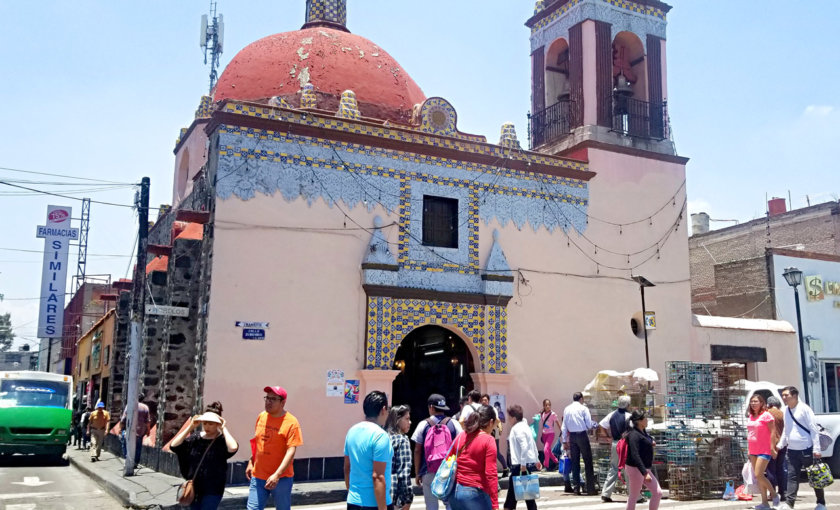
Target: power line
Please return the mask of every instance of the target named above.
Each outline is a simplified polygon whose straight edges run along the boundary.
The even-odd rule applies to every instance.
[[[36,250],[24,249],[12,248],[0,247],[0,250],[18,252],[33,253],[44,254],[43,250]],[[127,255],[117,254],[88,254],[88,256],[107,257],[127,257]]]
[[[0,181],[0,184],[22,189],[36,193],[58,197],[73,200],[82,201],[84,198],[75,197],[57,193],[36,189],[14,184],[4,181]],[[91,203],[134,209],[135,205],[119,204],[119,203],[91,200]],[[148,208],[158,210],[159,208],[152,207]]]
[[[137,183],[130,183],[111,181],[99,179],[74,176],[72,175],[42,172],[25,170],[6,167],[0,167],[0,170],[29,174],[59,177],[74,179],[93,182],[97,182],[109,184],[118,184],[122,185],[127,184],[132,184],[137,185]]]

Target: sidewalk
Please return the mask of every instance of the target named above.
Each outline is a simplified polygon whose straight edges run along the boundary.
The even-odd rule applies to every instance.
[[[124,506],[135,509],[180,509],[176,502],[177,487],[184,481],[182,479],[153,471],[141,465],[133,477],[123,477],[124,463],[122,459],[104,450],[98,462],[91,462],[89,452],[70,447],[67,452],[70,463],[98,484]],[[292,499],[292,506],[343,502],[347,499],[343,481],[324,481],[322,482],[301,482],[293,484]],[[245,509],[248,495],[248,486],[227,487],[220,509]],[[563,485],[562,477],[556,473],[540,473],[540,486],[552,486]],[[500,479],[501,489],[507,489],[508,479]],[[415,487],[415,494],[422,494],[419,487]]]

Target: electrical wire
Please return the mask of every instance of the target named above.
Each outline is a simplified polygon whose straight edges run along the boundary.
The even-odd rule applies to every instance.
[[[41,175],[48,176],[68,178],[92,182],[98,182],[108,184],[113,184],[124,185],[133,184],[135,183],[118,182],[92,178],[82,177],[64,174],[41,172],[5,167],[0,167],[0,170],[14,172],[37,175]]]
[[[82,201],[86,198],[81,198],[37,189],[10,183],[5,181],[0,181],[0,184],[22,189],[39,194],[49,195],[72,200]],[[134,208],[137,206],[124,204],[94,200],[90,200],[90,203],[135,209]],[[160,210],[156,207],[147,207],[151,210]]]

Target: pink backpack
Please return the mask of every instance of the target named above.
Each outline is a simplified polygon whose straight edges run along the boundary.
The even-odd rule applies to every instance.
[[[432,418],[427,419],[428,428],[423,441],[425,459],[428,473],[436,473],[448,453],[453,440],[452,434],[448,426],[450,418],[446,417],[436,424]]]

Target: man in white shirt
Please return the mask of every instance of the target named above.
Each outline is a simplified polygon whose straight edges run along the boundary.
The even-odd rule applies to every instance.
[[[790,386],[783,388],[781,396],[787,407],[784,413],[784,431],[777,445],[778,449],[788,446],[787,455],[787,463],[788,475],[786,495],[786,505],[781,508],[793,508],[797,497],[799,482],[799,475],[802,468],[812,465],[814,458],[820,459],[819,442],[814,413],[806,403],[799,401],[797,388]],[[825,510],[825,497],[823,489],[814,489],[817,502],[816,510]]]
[[[574,484],[574,493],[581,495],[580,460],[582,455],[584,460],[586,479],[586,494],[591,496],[598,495],[595,489],[595,479],[591,447],[587,432],[597,427],[598,423],[593,421],[589,410],[583,403],[583,394],[577,391],[573,396],[573,402],[564,409],[563,416],[563,423],[561,428],[562,438],[566,450],[571,452],[572,474],[572,480]],[[571,487],[567,482],[566,491],[569,492]]]
[[[467,395],[468,399],[468,403],[461,409],[460,415],[458,419],[463,429],[467,418],[473,413],[480,408],[481,393],[476,390],[471,390]]]
[[[628,410],[631,400],[630,396],[626,395],[620,395],[617,400],[618,409],[608,414],[599,424],[600,427],[612,440],[610,459],[610,468],[600,495],[603,502],[612,502],[611,496],[614,490],[618,477],[618,464],[619,460],[616,448],[618,442],[626,431],[630,429],[631,425],[630,420],[631,414]]]

